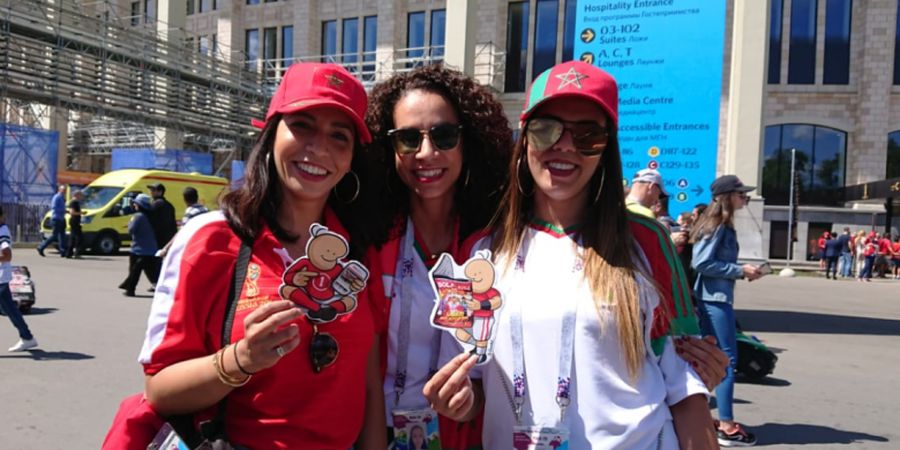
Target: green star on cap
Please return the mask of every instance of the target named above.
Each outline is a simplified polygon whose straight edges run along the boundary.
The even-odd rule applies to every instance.
[[[569,85],[575,85],[576,88],[581,89],[582,85],[580,81],[584,79],[589,77],[576,71],[574,67],[570,67],[570,68],[566,73],[560,74],[555,75],[555,78],[560,79],[561,81],[557,89],[560,90]]]

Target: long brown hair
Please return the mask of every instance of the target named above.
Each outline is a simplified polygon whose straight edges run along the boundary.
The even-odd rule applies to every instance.
[[[697,219],[690,236],[690,242],[695,243],[715,233],[720,225],[724,225],[728,227],[733,228],[734,205],[732,201],[732,192],[716,195],[711,204],[707,207],[702,215]]]
[[[622,352],[632,380],[636,379],[642,364],[645,352],[638,286],[635,276],[639,269],[634,251],[634,241],[629,227],[624,201],[623,177],[616,130],[611,128],[608,146],[602,154],[600,164],[588,183],[588,201],[583,207],[584,213],[580,235],[583,247],[584,277],[591,289],[597,310],[601,315],[603,306],[614,306]],[[494,253],[507,261],[513,261],[521,246],[527,226],[534,213],[533,195],[536,185],[528,167],[525,134],[523,130],[515,144],[509,168],[510,180],[493,227],[496,231],[493,246]]]
[[[221,199],[221,207],[229,225],[241,239],[250,242],[254,241],[260,232],[264,221],[280,241],[294,242],[299,238],[282,227],[277,220],[284,195],[272,155],[277,128],[283,116],[278,114],[270,118],[260,133],[248,158],[243,184],[237,189],[229,192]],[[371,202],[369,198],[371,178],[368,167],[363,160],[357,134],[350,168],[357,176],[359,187],[357,191],[352,175],[345,175],[329,195],[327,204],[335,213],[350,235],[350,257],[360,258],[363,250],[369,243],[371,233],[364,218],[370,214]]]

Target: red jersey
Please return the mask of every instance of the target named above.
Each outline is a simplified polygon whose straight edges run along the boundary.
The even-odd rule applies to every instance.
[[[332,269],[325,271],[315,267],[309,260],[302,260],[296,265],[290,268],[289,272],[285,272],[284,279],[284,283],[290,283],[296,273],[301,271],[316,272],[317,274],[314,278],[310,279],[308,283],[304,288],[313,299],[323,301],[331,299],[335,294],[332,284],[341,272],[342,267],[336,264]]]
[[[881,238],[883,239],[878,240],[878,253],[885,255],[889,255],[891,251],[892,246],[890,240],[885,238]]]
[[[897,241],[892,244],[893,255],[893,259],[895,259],[900,260],[900,241]]]
[[[472,293],[473,300],[479,302],[488,301],[496,297],[500,296],[499,292],[496,289],[492,288],[486,292],[482,293]],[[494,311],[490,309],[486,310],[480,309],[473,312],[473,317],[493,317]]]
[[[248,384],[233,390],[227,397],[226,427],[230,440],[235,444],[251,448],[284,449],[309,448],[343,450],[352,447],[362,427],[364,416],[367,359],[374,342],[374,325],[366,289],[359,294],[360,306],[332,322],[318,325],[319,331],[331,334],[339,342],[340,352],[336,362],[316,375],[310,365],[309,346],[313,330],[305,317],[295,322],[300,326],[301,345],[272,367],[255,374]],[[240,241],[227,225],[222,214],[215,211],[193,219],[176,237],[163,266],[152,308],[145,342],[140,358],[146,374],[152,375],[177,362],[210,355],[219,349],[226,301]],[[288,260],[281,244],[265,225],[253,246],[250,262],[238,302],[231,334],[233,343],[244,336],[243,322],[249,313],[268,302],[280,300],[279,289]],[[347,236],[333,212],[326,211],[325,224],[329,229]],[[198,416],[201,421],[215,412],[214,406]]]

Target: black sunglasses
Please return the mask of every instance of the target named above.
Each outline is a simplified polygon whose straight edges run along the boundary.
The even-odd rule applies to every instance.
[[[455,148],[459,142],[462,126],[458,124],[442,123],[427,130],[412,128],[404,128],[392,129],[387,132],[388,137],[390,137],[394,148],[396,152],[402,155],[417,153],[426,134],[427,134],[433,146],[438,150],[446,151]]]
[[[566,130],[570,132],[573,144],[579,153],[585,156],[598,156],[604,151],[608,143],[609,131],[605,126],[593,121],[568,122],[554,117],[541,117],[531,119],[526,123],[525,134],[530,148],[536,151],[543,151],[550,148],[559,141]]]
[[[339,346],[337,341],[331,334],[319,332],[316,324],[313,324],[313,334],[310,341],[309,352],[313,369],[315,373],[320,373],[322,369],[329,366],[335,362],[338,357],[339,351]]]

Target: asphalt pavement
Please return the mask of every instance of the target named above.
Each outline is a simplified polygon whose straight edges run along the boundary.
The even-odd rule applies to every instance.
[[[739,382],[735,389],[735,417],[757,433],[760,447],[776,449],[900,449],[900,390],[896,389],[900,365],[900,281],[879,280],[869,283],[809,277],[786,279],[771,276],[752,283],[740,282],[737,295],[737,316],[744,327],[778,352],[779,360],[773,375],[761,383]],[[127,256],[86,256],[81,260],[65,260],[49,250],[43,259],[31,248],[14,249],[14,263],[29,266],[37,286],[37,303],[26,319],[40,344],[39,350],[18,354],[4,352],[18,337],[6,318],[0,319],[0,449],[98,449],[121,399],[142,389],[143,376],[136,358],[142,342],[151,301],[146,278],[138,286],[138,297],[128,299],[116,287],[126,276]]]

